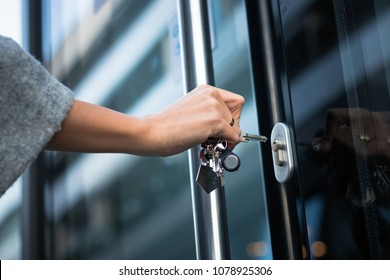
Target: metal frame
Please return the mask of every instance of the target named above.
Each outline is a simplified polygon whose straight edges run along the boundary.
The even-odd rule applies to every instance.
[[[45,160],[42,152],[35,161],[30,166],[23,176],[23,194],[22,217],[22,259],[46,259],[46,246],[47,242],[45,234],[45,216],[44,212],[45,202],[44,187],[45,169]],[[42,61],[42,0],[24,0],[23,5],[23,12],[25,20],[23,29],[25,44],[29,51],[37,60]]]
[[[263,135],[271,135],[272,128],[279,122],[293,124],[288,85],[286,89],[281,79],[284,69],[282,39],[276,36],[281,33],[276,31],[275,23],[279,20],[278,15],[273,13],[273,5],[277,5],[278,1],[264,0],[246,0],[246,4],[252,66],[253,77],[257,108],[261,115],[259,119],[259,129]],[[270,228],[273,256],[274,259],[303,259],[302,247],[305,246],[301,239],[300,225],[295,201],[299,192],[299,179],[296,173],[297,167],[287,182],[279,183],[275,178],[272,157],[272,151],[268,145],[261,145],[262,153],[264,178],[267,198],[268,216]]]
[[[186,93],[203,84],[214,85],[214,78],[211,45],[207,0],[177,0],[182,58],[184,89]],[[189,151],[190,170],[195,234],[197,259],[230,259],[230,255],[224,188],[218,188],[209,194],[196,184],[195,178],[200,162],[198,157],[199,151],[199,147],[195,147]]]

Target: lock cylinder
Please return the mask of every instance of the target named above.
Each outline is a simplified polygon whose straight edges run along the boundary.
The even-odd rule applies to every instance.
[[[277,181],[281,183],[285,183],[290,180],[292,176],[294,167],[294,163],[292,153],[292,149],[291,138],[289,128],[286,124],[282,123],[277,123],[274,127],[271,134],[271,145],[274,167],[274,171]]]

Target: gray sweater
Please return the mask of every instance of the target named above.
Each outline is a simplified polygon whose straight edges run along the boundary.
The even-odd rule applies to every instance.
[[[0,36],[0,197],[23,172],[26,168],[37,156],[56,132],[61,129],[61,124],[68,112],[73,101],[73,93],[47,72],[45,68],[11,39]]]

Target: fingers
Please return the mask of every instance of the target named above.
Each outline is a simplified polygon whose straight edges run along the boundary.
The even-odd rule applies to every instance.
[[[236,94],[226,90],[217,88],[218,91],[223,101],[231,113],[237,124],[239,124],[242,109],[245,102],[245,100],[243,96]]]
[[[218,101],[219,105],[217,110],[221,115],[223,121],[217,119],[217,123],[212,133],[213,133],[212,137],[220,137],[228,141],[230,147],[234,148],[233,147],[240,142],[241,130],[239,126],[240,118],[242,109],[245,101],[242,96],[228,91],[207,85],[199,86],[203,91],[207,91],[210,96]],[[232,125],[232,119],[234,120]]]
[[[375,139],[375,133],[372,118],[372,112],[362,108],[357,109],[339,108],[334,108],[327,111],[324,133],[323,137],[320,140],[320,150],[326,152],[333,150],[334,143],[338,143],[340,145],[349,149],[353,149],[352,140],[352,127],[354,126],[359,130],[360,136],[359,134],[360,139],[368,142]],[[355,126],[360,123],[359,127]]]
[[[231,136],[235,137],[233,139],[229,139],[225,138],[228,142],[228,148],[231,150],[233,150],[236,145],[241,142],[241,138],[242,132],[239,126],[239,116],[237,121],[233,116],[232,119],[234,119],[234,122],[232,126],[230,122],[230,124],[234,131],[234,134]]]
[[[344,108],[332,108],[327,111],[326,116],[325,127],[323,136],[320,140],[320,150],[326,152],[331,151],[333,147],[333,143],[336,139],[341,141],[345,133],[342,133],[348,128],[350,124],[350,120],[349,116],[348,109]]]

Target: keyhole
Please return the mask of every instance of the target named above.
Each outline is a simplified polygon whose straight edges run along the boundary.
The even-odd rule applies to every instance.
[[[276,162],[274,163],[279,166],[283,166],[285,162],[284,153],[284,146],[285,146],[281,140],[279,139],[275,139],[272,143],[272,149],[275,154],[276,152],[276,156],[274,158]]]
[[[286,124],[282,123],[277,123],[274,127],[271,134],[271,145],[275,176],[279,183],[283,183],[288,182],[293,174],[294,168],[294,163],[292,155],[292,149],[290,133],[290,129]]]

